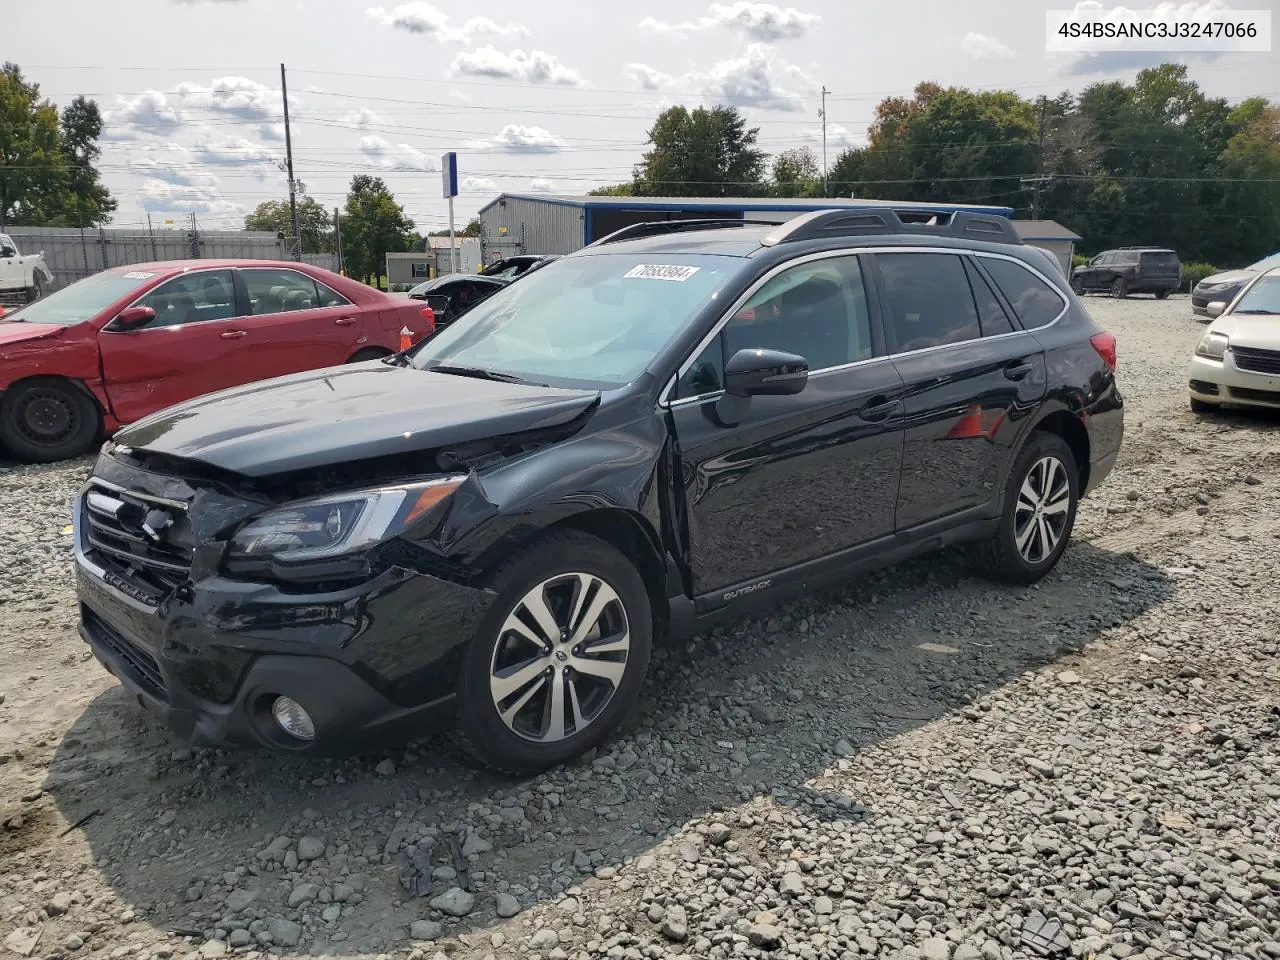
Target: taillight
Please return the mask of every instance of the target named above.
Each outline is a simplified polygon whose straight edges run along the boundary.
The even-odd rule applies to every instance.
[[[1114,373],[1117,365],[1117,341],[1115,335],[1109,332],[1101,332],[1091,337],[1090,342],[1092,346],[1105,363],[1109,371]]]
[[[431,332],[435,326],[435,314],[433,308],[429,306],[425,306],[421,308],[421,313],[428,326],[427,332]]]

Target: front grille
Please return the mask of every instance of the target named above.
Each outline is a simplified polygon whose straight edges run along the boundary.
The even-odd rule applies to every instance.
[[[1280,405],[1280,391],[1273,391],[1232,387],[1229,392],[1232,398],[1242,400]]]
[[[83,496],[83,548],[88,558],[132,586],[140,598],[156,604],[189,577],[192,561],[192,547],[189,525],[184,508],[136,492],[124,490],[93,480]]]
[[[1232,346],[1231,351],[1236,366],[1239,370],[1275,375],[1280,375],[1280,351],[1254,348],[1238,347]]]
[[[167,702],[168,696],[164,678],[154,657],[119,633],[90,610],[81,606],[82,622],[93,641],[112,654],[139,686],[158,699]]]

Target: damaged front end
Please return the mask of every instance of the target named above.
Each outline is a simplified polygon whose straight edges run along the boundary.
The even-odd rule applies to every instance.
[[[585,422],[586,413],[554,425],[507,436],[254,478],[165,454],[108,443],[75,506],[74,532],[82,635],[97,657],[143,705],[161,714],[178,733],[198,743],[339,752],[418,730],[426,721],[449,713],[460,656],[492,599],[463,547],[501,513],[486,493],[481,472],[569,436]]]

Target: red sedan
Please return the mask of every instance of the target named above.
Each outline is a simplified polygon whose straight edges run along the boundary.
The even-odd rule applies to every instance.
[[[387,295],[329,271],[296,262],[193,260],[123,266],[95,274],[0,318],[0,443],[13,457],[46,463],[84,453],[105,433],[183,400],[245,383],[332,365],[371,360],[401,349],[405,332],[413,343],[434,330],[434,315],[420,303]]]

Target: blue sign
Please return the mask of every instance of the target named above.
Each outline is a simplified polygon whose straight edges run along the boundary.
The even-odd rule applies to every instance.
[[[458,196],[458,177],[456,152],[449,152],[442,155],[442,171],[443,197],[448,199]]]

